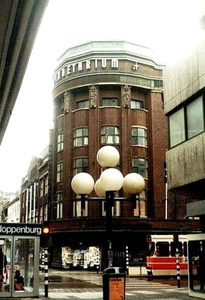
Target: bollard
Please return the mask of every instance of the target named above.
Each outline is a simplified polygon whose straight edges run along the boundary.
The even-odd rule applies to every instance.
[[[97,258],[96,265],[97,275],[99,272],[99,268],[100,264],[99,257],[99,248],[97,248]]]
[[[179,255],[179,249],[180,248],[176,247],[176,263],[177,277],[177,285],[179,289],[180,287],[180,270]]]
[[[148,281],[152,281],[153,279],[153,275],[152,268],[150,265],[147,269]]]
[[[42,267],[41,271],[44,272],[44,250],[43,248],[41,255],[41,263]]]
[[[44,285],[45,293],[45,297],[48,297],[48,250],[46,247],[44,250]]]
[[[126,247],[126,272],[128,276],[129,274],[129,250],[127,245]]]

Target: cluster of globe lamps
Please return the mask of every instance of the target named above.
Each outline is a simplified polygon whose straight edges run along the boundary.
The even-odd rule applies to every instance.
[[[120,156],[118,150],[112,146],[106,145],[99,149],[97,156],[97,161],[100,166],[104,169],[101,174],[99,179],[95,183],[93,177],[89,173],[83,172],[76,174],[73,178],[71,182],[71,186],[73,190],[76,194],[81,196],[82,198],[90,194],[93,190],[102,201],[104,197],[106,201],[106,223],[107,233],[112,231],[111,224],[112,213],[110,208],[112,207],[108,201],[113,202],[114,198],[114,192],[119,191],[122,187],[126,194],[131,195],[135,200],[136,195],[138,195],[143,191],[145,187],[145,183],[144,179],[140,174],[136,173],[130,173],[123,177],[122,173],[115,167],[119,164]]]
[[[79,195],[89,195],[94,189],[98,197],[105,197],[107,192],[111,191],[114,192],[119,191],[123,186],[123,190],[129,195],[139,195],[143,191],[145,187],[145,183],[144,179],[140,174],[136,173],[131,173],[127,174],[124,179],[122,174],[119,170],[115,168],[119,163],[120,157],[118,150],[112,146],[104,146],[100,148],[97,154],[97,161],[102,168],[106,168],[101,174],[99,179],[95,183],[93,177],[89,173],[83,172],[77,174],[72,178],[71,186],[74,192]]]

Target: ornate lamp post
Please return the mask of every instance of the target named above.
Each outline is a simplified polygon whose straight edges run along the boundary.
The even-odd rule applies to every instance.
[[[87,173],[79,173],[74,176],[71,183],[72,188],[75,193],[81,196],[82,205],[82,209],[86,208],[85,207],[85,196],[91,193],[94,189],[98,197],[101,197],[101,202],[103,197],[105,197],[106,203],[106,231],[108,242],[108,256],[109,266],[112,266],[112,207],[114,203],[114,193],[118,191],[123,187],[124,191],[128,194],[133,196],[135,202],[136,204],[136,195],[138,195],[143,191],[145,187],[145,183],[144,179],[140,174],[134,173],[127,174],[124,178],[122,174],[119,170],[115,168],[118,165],[120,157],[118,150],[112,146],[104,146],[97,152],[97,160],[100,166],[105,169],[101,174],[99,179],[94,183],[92,176]]]

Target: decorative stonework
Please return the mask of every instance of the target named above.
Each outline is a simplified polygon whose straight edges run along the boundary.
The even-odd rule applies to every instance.
[[[70,96],[70,92],[65,92],[64,95],[64,112],[65,114],[69,112],[69,106]]]
[[[89,92],[89,100],[90,108],[95,108],[96,106],[98,95],[98,91],[97,89],[94,85],[90,87]]]
[[[122,87],[122,96],[123,106],[126,107],[130,107],[131,95],[131,89],[128,85],[124,85],[126,86]]]

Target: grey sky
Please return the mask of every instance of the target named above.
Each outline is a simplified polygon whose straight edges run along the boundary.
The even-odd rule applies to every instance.
[[[199,30],[198,21],[205,13],[205,0],[128,0],[124,1],[110,0],[99,1],[95,0],[51,0],[45,13],[21,89],[7,130],[0,149],[0,190],[14,192],[20,188],[21,180],[26,174],[32,155],[39,155],[48,144],[49,129],[52,125],[52,90],[53,86],[52,75],[58,59],[68,48],[92,40],[123,40],[149,47],[157,53],[158,61],[166,64],[188,53],[194,43],[204,34]]]

